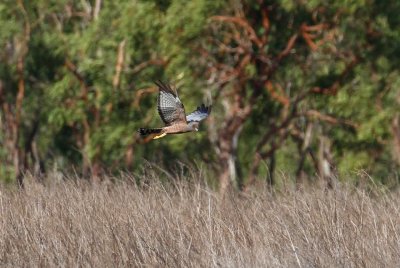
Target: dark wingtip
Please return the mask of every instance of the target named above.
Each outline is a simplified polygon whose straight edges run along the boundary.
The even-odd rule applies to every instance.
[[[174,95],[175,96],[177,96],[177,94],[174,90],[173,91],[171,87],[168,83],[164,83],[164,82],[160,80],[157,80],[153,82],[159,87],[159,90],[165,91],[170,93]]]
[[[202,112],[206,112],[204,113],[210,114],[212,106],[213,105],[206,106],[204,103],[202,104],[198,107],[197,106],[197,110],[201,111]]]
[[[164,88],[165,86],[165,85],[161,80],[157,80],[153,82],[160,88]]]

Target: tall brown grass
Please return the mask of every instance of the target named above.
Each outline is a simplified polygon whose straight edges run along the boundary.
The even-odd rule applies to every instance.
[[[128,179],[123,182],[108,183],[92,186],[81,181],[72,180],[53,182],[45,186],[28,180],[24,192],[2,187],[0,193],[0,265],[16,267],[52,267],[56,266],[73,267],[83,266],[100,267],[130,266],[209,267],[343,267],[397,267],[400,263],[400,196],[398,192],[371,194],[361,190],[341,185],[330,191],[313,188],[301,191],[289,190],[273,192],[261,187],[248,194],[229,193],[223,199],[201,182],[181,181],[161,184],[154,179],[138,185]]]

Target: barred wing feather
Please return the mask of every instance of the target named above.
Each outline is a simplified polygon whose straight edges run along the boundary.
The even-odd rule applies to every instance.
[[[161,118],[166,125],[171,125],[177,123],[186,123],[186,120],[184,107],[177,94],[173,91],[169,85],[167,85],[160,81],[156,82],[159,88],[158,105],[158,112]]]

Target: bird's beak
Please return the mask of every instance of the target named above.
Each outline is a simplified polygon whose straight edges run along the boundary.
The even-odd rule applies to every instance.
[[[198,131],[198,128],[195,128],[196,131]]]

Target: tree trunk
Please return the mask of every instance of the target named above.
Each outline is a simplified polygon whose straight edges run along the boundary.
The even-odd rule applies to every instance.
[[[219,186],[219,191],[221,195],[224,195],[230,185],[232,180],[235,180],[236,174],[236,170],[234,162],[232,153],[233,153],[232,139],[229,135],[221,137],[219,144],[219,159],[221,171],[220,170],[219,181],[220,185]]]
[[[244,117],[235,117],[228,121],[228,127],[224,128],[219,131],[219,135],[220,139],[217,143],[217,152],[219,156],[219,160],[221,167],[221,172],[219,177],[220,185],[220,193],[223,194],[225,193],[229,186],[238,187],[238,178],[237,155],[237,151],[240,134],[242,130],[245,119]]]
[[[305,179],[304,166],[307,156],[311,151],[310,144],[311,144],[313,128],[313,124],[312,123],[308,123],[306,129],[302,142],[300,141],[298,148],[300,157],[300,159],[297,170],[296,171],[296,184],[297,188],[301,188],[301,184],[303,184]]]
[[[270,157],[269,168],[268,177],[267,182],[271,189],[275,184],[275,176],[274,178],[276,163],[275,154],[275,150]]]
[[[320,139],[319,150],[318,154],[319,172],[319,177],[325,181],[328,188],[332,189],[333,188],[333,184],[335,177],[332,153],[331,152],[331,144],[328,138],[324,136],[321,136]]]
[[[393,144],[393,153],[394,157],[397,161],[398,165],[400,165],[400,115],[398,114],[393,118],[392,125]]]

